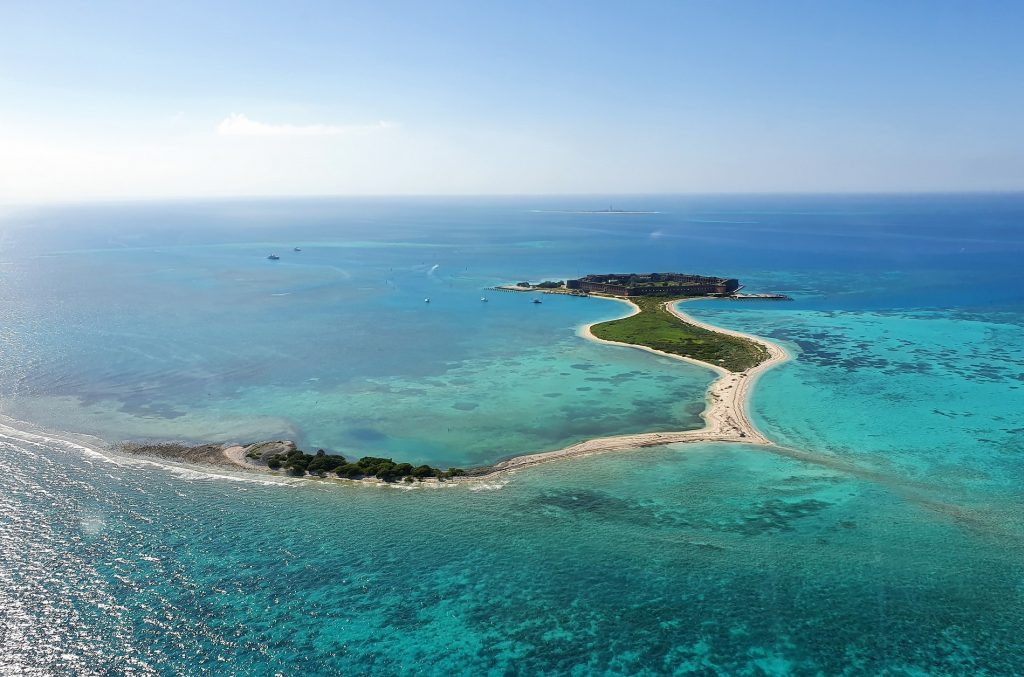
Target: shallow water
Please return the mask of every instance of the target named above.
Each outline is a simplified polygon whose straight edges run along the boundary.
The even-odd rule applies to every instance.
[[[52,671],[222,672],[479,674],[486,671],[648,674],[701,669],[731,674],[871,673],[912,667],[933,674],[966,674],[983,666],[996,675],[1022,670],[1019,527],[984,515],[980,521],[947,514],[880,486],[751,448],[695,445],[574,460],[511,476],[505,486],[412,491],[328,486],[312,481],[273,485],[184,477],[149,466],[114,466],[74,453],[3,445],[5,484],[3,542],[6,666],[33,665]]]
[[[619,206],[663,211],[656,215],[537,214],[529,209],[589,209],[579,199],[463,201],[313,201],[110,206],[10,211],[0,220],[1,413],[36,424],[0,428],[0,673],[50,674],[481,674],[1017,674],[1024,672],[1021,460],[1024,310],[1019,262],[1024,244],[1024,198],[1009,196],[934,198],[647,198]],[[576,338],[575,327],[623,312],[610,302],[545,297],[542,305],[483,289],[499,282],[617,270],[678,269],[739,276],[751,291],[786,291],[794,303],[701,302],[686,308],[701,319],[775,338],[796,357],[759,381],[752,403],[755,422],[786,449],[686,444],[556,462],[480,484],[424,490],[220,475],[111,457],[103,442],[132,437],[245,440],[278,435],[352,454],[380,450],[417,461],[471,465],[613,432],[696,427],[708,371]]]

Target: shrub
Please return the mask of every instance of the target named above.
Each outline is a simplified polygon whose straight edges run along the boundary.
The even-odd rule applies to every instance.
[[[347,463],[340,466],[335,470],[338,476],[343,476],[352,479],[360,477],[364,475],[363,469],[356,464],[351,463]]]
[[[309,460],[308,470],[311,472],[332,471],[341,466],[346,464],[344,457],[339,455],[330,455],[318,453],[313,457],[308,456],[305,458]]]
[[[436,473],[435,469],[428,465],[422,465],[413,469],[410,474],[414,477],[420,479],[428,477],[433,477]]]

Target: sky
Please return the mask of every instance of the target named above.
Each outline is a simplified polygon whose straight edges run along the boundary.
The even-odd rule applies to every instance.
[[[288,195],[553,194],[994,191],[1024,191],[1024,2],[665,1],[369,2],[139,2],[0,0],[0,202]]]

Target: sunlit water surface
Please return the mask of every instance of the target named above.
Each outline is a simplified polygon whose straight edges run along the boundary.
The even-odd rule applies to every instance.
[[[234,202],[9,210],[0,223],[0,414],[0,637],[0,672],[47,674],[331,674],[1017,674],[1024,672],[1021,460],[1024,449],[1023,199],[1012,196],[926,198],[634,198],[653,215],[551,214],[530,210],[593,208],[583,200]],[[796,453],[730,445],[696,445],[649,449],[555,463],[476,485],[415,490],[207,473],[119,458],[105,444],[123,439],[250,440],[281,435],[350,455],[377,452],[435,464],[474,465],[605,434],[697,427],[708,372],[634,351],[588,344],[574,335],[578,325],[621,314],[621,307],[600,300],[543,297],[543,304],[485,289],[495,283],[615,270],[681,270],[738,276],[751,290],[789,292],[793,303],[704,302],[687,307],[703,319],[775,338],[797,358],[760,381],[752,405],[757,425]]]

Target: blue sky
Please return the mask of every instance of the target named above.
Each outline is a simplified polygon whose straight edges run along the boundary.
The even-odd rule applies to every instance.
[[[9,0],[0,4],[0,201],[241,195],[934,191],[1024,190],[1024,2],[579,2],[71,3]]]

